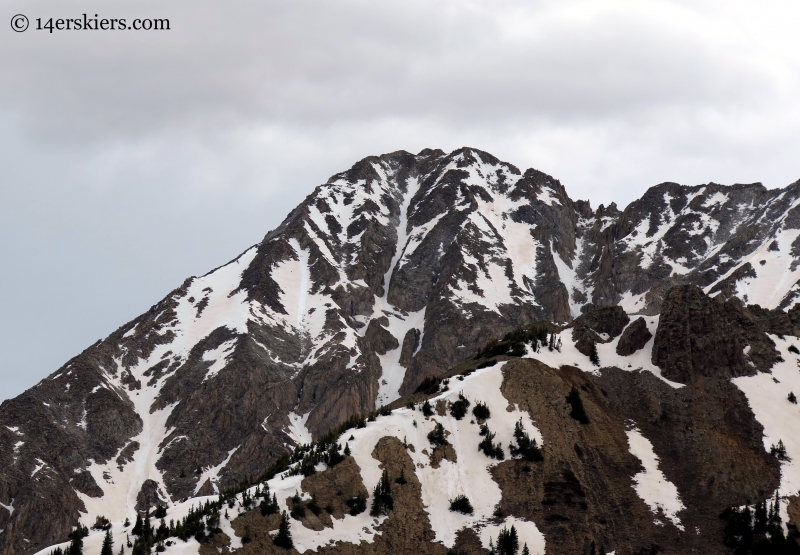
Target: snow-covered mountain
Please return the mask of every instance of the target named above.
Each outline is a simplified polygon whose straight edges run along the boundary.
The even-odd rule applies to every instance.
[[[205,276],[189,279],[144,314],[93,345],[31,389],[0,407],[0,554],[30,553],[63,540],[78,521],[91,525],[99,514],[117,523],[161,502],[183,506],[197,496],[212,495],[257,475],[293,447],[317,438],[346,419],[405,398],[427,377],[437,377],[473,356],[494,338],[535,322],[567,323],[596,309],[620,305],[629,315],[644,314],[652,328],[669,289],[685,283],[701,287],[705,293],[770,308],[791,309],[800,294],[800,182],[775,191],[757,184],[686,186],[668,183],[653,187],[622,212],[614,205],[593,210],[587,201],[572,201],[558,180],[535,170],[522,171],[483,152],[464,148],[449,154],[429,149],[414,155],[402,152],[364,159],[319,187],[260,243]],[[654,365],[637,348],[633,367],[664,368],[671,362]],[[368,463],[355,455],[367,488],[373,488]],[[568,345],[604,342],[599,335]]]

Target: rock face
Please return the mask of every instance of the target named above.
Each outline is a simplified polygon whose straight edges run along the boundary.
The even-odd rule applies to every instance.
[[[628,325],[623,332],[617,345],[616,350],[617,354],[624,356],[628,356],[641,349],[648,343],[653,336],[647,327],[643,317],[639,317]]]
[[[730,378],[741,376],[753,375],[758,371],[767,371],[780,357],[774,343],[766,334],[783,323],[788,327],[790,318],[781,312],[776,314],[756,308],[745,307],[738,298],[727,301],[707,297],[699,288],[692,286],[679,286],[669,291],[665,298],[653,347],[652,362],[661,368],[664,376],[674,381],[685,383],[701,378]]]
[[[204,276],[190,278],[147,311],[82,352],[30,390],[0,404],[0,502],[14,512],[0,507],[0,555],[28,554],[62,539],[79,520],[91,526],[97,514],[120,521],[146,506],[222,490],[258,474],[293,446],[318,436],[355,414],[366,413],[412,392],[420,382],[470,358],[491,339],[528,324],[544,321],[573,325],[578,351],[616,340],[623,353],[648,340],[640,323],[627,326],[631,315],[663,314],[652,357],[674,381],[748,375],[767,368],[777,355],[764,333],[794,334],[800,322],[795,304],[800,293],[800,183],[769,191],[759,184],[686,186],[670,183],[657,185],[623,210],[572,200],[558,180],[534,169],[523,171],[484,152],[465,148],[449,153],[427,149],[415,155],[403,151],[366,158],[318,187],[257,245]],[[41,507],[51,507],[47,526],[40,526]],[[700,299],[702,292],[716,293],[719,300]],[[693,338],[700,332],[709,336],[702,344]],[[742,307],[736,299],[765,307]],[[729,330],[733,343],[722,344]]]
[[[505,365],[503,391],[510,401],[524,407],[541,427],[544,462],[529,464],[532,470],[524,471],[525,461],[508,461],[496,466],[493,474],[503,490],[502,512],[534,521],[548,540],[547,553],[589,553],[591,543],[624,553],[650,552],[657,545],[663,553],[726,553],[720,540],[725,522],[718,517],[725,508],[759,498],[760,492],[773,491],[778,485],[778,464],[761,446],[761,427],[747,408],[746,398],[730,382],[707,383],[698,387],[673,389],[651,374],[604,368],[600,378],[573,368],[551,369],[536,361],[521,360]],[[631,486],[631,477],[641,471],[640,461],[630,453],[626,433],[633,421],[653,444],[666,478],[675,484],[687,509],[679,513],[681,525],[686,531],[698,528],[702,532],[686,534],[670,523],[655,524],[653,514]],[[568,416],[563,400],[573,387],[578,389],[590,424],[583,425]]]
[[[593,345],[600,343],[608,343],[614,338],[619,336],[630,320],[628,316],[620,306],[602,308],[591,311],[577,318],[572,325],[572,338],[578,351],[589,357]]]

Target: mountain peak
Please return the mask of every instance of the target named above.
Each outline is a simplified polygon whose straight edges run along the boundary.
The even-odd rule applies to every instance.
[[[426,148],[415,155],[404,151],[367,157],[320,185],[258,244],[205,275],[189,279],[146,312],[79,355],[23,395],[0,405],[0,425],[5,473],[0,475],[0,502],[15,512],[0,510],[0,542],[6,555],[26,554],[61,540],[78,521],[91,525],[99,514],[120,522],[143,508],[222,491],[260,473],[301,442],[320,437],[339,424],[409,397],[426,380],[431,383],[509,333],[545,322],[555,330],[596,309],[617,306],[639,324],[624,339],[628,346],[653,335],[667,292],[676,285],[699,287],[702,294],[737,299],[769,309],[792,309],[800,295],[800,190],[796,185],[769,191],[759,184],[725,186],[660,183],[621,211],[614,203],[593,210],[587,201],[573,201],[560,181],[536,169],[521,170],[478,149],[463,147],[450,153]],[[29,517],[43,498],[64,508],[51,528],[35,530]],[[582,326],[583,345],[605,343],[607,333]],[[636,361],[660,380],[659,370],[637,350]],[[614,358],[617,364],[634,364],[634,359]],[[579,360],[559,359],[550,362],[567,365]]]

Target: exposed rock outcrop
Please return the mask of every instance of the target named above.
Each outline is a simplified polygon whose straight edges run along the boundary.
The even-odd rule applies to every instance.
[[[766,372],[781,357],[767,333],[782,324],[788,326],[786,315],[762,310],[758,307],[747,307],[737,298],[727,301],[708,297],[696,286],[680,286],[671,289],[665,298],[653,347],[652,359],[668,379],[685,384],[700,378],[728,378],[751,375],[759,371]]]
[[[622,356],[628,356],[641,349],[646,345],[653,336],[647,326],[643,317],[639,317],[628,325],[623,331],[617,344],[616,353]]]

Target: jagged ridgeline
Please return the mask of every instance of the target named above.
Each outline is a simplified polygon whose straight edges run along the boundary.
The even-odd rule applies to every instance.
[[[205,276],[189,279],[148,311],[90,347],[31,389],[0,407],[0,555],[61,551],[92,554],[237,550],[243,552],[418,553],[610,553],[794,553],[797,490],[799,355],[800,183],[770,191],[759,184],[682,186],[670,182],[653,187],[624,210],[571,200],[558,180],[535,170],[523,171],[472,148],[446,154],[435,150],[367,158],[317,188],[263,241]]]

